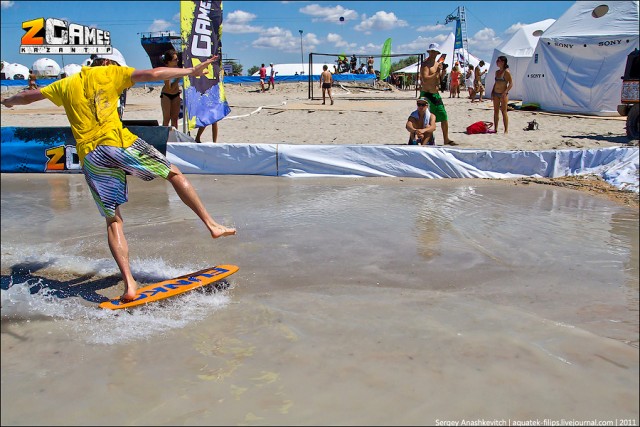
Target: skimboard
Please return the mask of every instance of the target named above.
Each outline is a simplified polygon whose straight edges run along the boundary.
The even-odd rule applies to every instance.
[[[114,310],[128,308],[137,306],[168,298],[191,290],[200,287],[212,284],[225,278],[238,271],[240,267],[233,265],[219,265],[181,276],[163,281],[139,288],[135,299],[127,302],[117,299],[108,300],[99,304],[101,308]]]

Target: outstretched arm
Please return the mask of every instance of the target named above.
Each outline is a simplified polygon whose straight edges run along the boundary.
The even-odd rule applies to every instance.
[[[34,89],[21,92],[6,99],[2,100],[2,105],[3,105],[9,108],[13,107],[15,105],[26,105],[46,98],[44,96],[39,89]]]
[[[131,77],[132,83],[166,80],[183,77],[190,75],[198,77],[207,74],[208,70],[207,67],[219,57],[214,55],[194,67],[187,68],[165,67],[160,67],[152,69],[142,70],[137,70],[132,73]]]

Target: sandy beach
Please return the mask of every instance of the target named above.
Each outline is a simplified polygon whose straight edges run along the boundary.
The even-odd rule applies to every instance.
[[[315,100],[308,99],[308,83],[278,83],[274,89],[260,94],[259,84],[247,85],[228,84],[224,86],[231,113],[219,123],[219,143],[345,144],[398,145],[407,144],[408,136],[405,126],[408,116],[415,108],[415,90],[399,90],[384,84],[373,87],[361,84],[336,84],[333,89],[335,105],[322,105],[320,88],[316,85],[313,90]],[[497,150],[552,150],[614,147],[637,145],[639,141],[629,141],[625,135],[625,118],[566,115],[514,110],[509,112],[509,133],[504,135],[501,120],[496,134],[466,135],[466,127],[477,121],[493,121],[493,107],[489,100],[471,103],[465,92],[460,98],[449,98],[449,93],[445,91],[442,95],[448,113],[450,137],[462,148]],[[41,101],[30,105],[11,109],[2,107],[2,126],[68,126],[63,110],[46,101]],[[139,84],[129,90],[124,120],[156,119],[162,124],[160,104],[160,86],[147,86]],[[540,125],[536,131],[523,131],[533,119]],[[436,145],[442,145],[442,133],[438,124],[436,134]],[[3,98],[22,89],[12,87],[2,94]],[[211,141],[211,133],[205,130],[204,141]]]
[[[276,83],[276,88],[261,94],[259,84],[228,84],[223,87],[232,112],[219,123],[218,143],[269,143],[338,145],[342,144],[391,145],[405,145],[409,135],[405,128],[406,120],[415,107],[415,90],[400,90],[381,82],[374,87],[369,85],[336,83],[333,89],[335,105],[322,105],[321,91],[317,85],[313,87],[313,99],[309,98],[308,83]],[[489,100],[471,103],[466,93],[461,93],[459,98],[449,98],[449,92],[442,94],[449,118],[449,136],[463,149],[510,150],[555,150],[637,146],[639,142],[630,140],[625,135],[625,117],[602,117],[515,110],[509,112],[509,133],[505,135],[501,118],[496,134],[466,135],[466,128],[475,121],[493,121],[493,107]],[[63,109],[47,101],[40,101],[29,105],[9,109],[2,107],[2,126],[69,126]],[[162,125],[162,115],[160,107],[160,86],[138,84],[129,90],[123,120],[156,120]],[[569,177],[565,178],[526,178],[520,181],[552,184],[602,195],[628,205],[638,206],[638,194],[621,191],[596,177]],[[24,89],[20,87],[10,87],[2,92],[2,99]],[[442,146],[442,132],[439,123],[435,134],[437,146]],[[524,131],[534,119],[538,125],[538,130]],[[211,142],[211,132],[206,129],[202,141]],[[177,129],[183,131],[182,119]],[[189,135],[196,136],[193,129]]]

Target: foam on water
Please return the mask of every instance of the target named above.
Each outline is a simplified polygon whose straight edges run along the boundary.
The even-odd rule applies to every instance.
[[[180,296],[133,309],[112,311],[99,308],[97,304],[75,296],[66,296],[55,287],[61,282],[40,277],[25,278],[28,271],[17,271],[15,275],[3,276],[1,295],[1,315],[3,321],[17,321],[49,320],[65,322],[64,327],[75,337],[97,344],[113,344],[147,339],[180,328],[209,316],[213,312],[227,305],[230,299],[227,291],[211,292],[209,288],[197,289]],[[92,279],[104,278],[119,274],[112,259],[90,259],[76,255],[50,255],[49,249],[44,246],[26,249],[13,248],[9,250],[3,249],[2,263],[9,266],[18,259],[26,270],[31,267],[46,266],[47,270],[76,276],[91,275]],[[169,265],[161,258],[131,260],[132,272],[142,286],[147,283],[169,279],[201,269],[203,266],[190,265],[177,267]]]

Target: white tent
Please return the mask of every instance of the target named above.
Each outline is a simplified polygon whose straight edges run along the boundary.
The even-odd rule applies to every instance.
[[[4,65],[3,71],[5,74],[6,79],[11,80],[27,80],[30,73],[29,68],[23,65],[15,63],[5,63],[5,67]]]
[[[32,69],[37,78],[46,78],[57,77],[60,73],[61,69],[59,65],[52,59],[48,58],[40,58],[33,63]]]
[[[617,106],[620,102],[620,94],[627,55],[638,47],[639,38],[638,31],[639,20],[638,1],[578,1],[544,32],[539,41],[524,77],[524,92],[523,103],[538,103],[542,109],[547,111],[606,116],[618,116]]]
[[[492,60],[489,64],[489,70],[486,75],[486,88],[485,97],[490,98],[495,81],[496,61],[499,56],[505,56],[507,61],[514,85],[509,94],[509,99],[522,99],[524,94],[523,81],[529,62],[533,55],[539,39],[543,32],[549,28],[555,21],[555,19],[548,19],[528,25],[525,25],[516,31],[510,38],[494,49]]]
[[[275,71],[278,73],[277,76],[293,76],[297,74],[301,76],[301,71],[304,70],[304,75],[308,75],[309,65],[308,63],[303,64],[299,63],[287,63],[283,64],[274,64]],[[334,66],[335,64],[331,63],[323,62],[325,63],[314,63],[312,75],[320,75],[323,70],[323,65],[327,64],[329,72],[335,73]],[[269,77],[270,69],[270,65],[266,63],[265,67],[267,70],[267,78]],[[252,74],[252,76],[259,76],[259,70]]]
[[[67,75],[65,76],[70,76],[72,75],[80,72],[82,68],[82,66],[77,64],[66,64],[63,68],[61,72],[61,74],[63,73]]]

